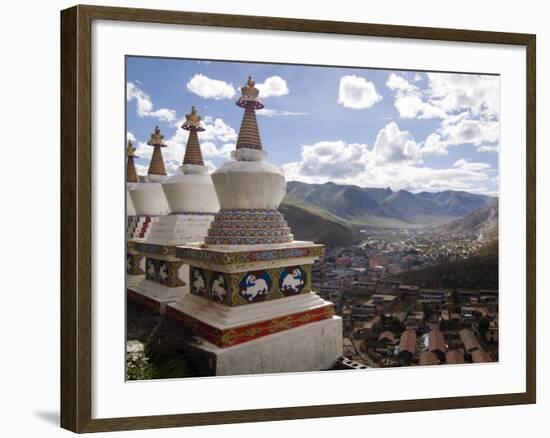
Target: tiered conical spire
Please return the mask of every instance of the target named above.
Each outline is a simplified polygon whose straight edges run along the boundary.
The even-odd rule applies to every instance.
[[[186,114],[186,120],[182,126],[182,129],[189,131],[189,135],[183,161],[184,165],[188,164],[195,165],[204,166],[204,163],[198,139],[197,132],[203,131],[205,130],[201,123],[201,117],[197,114],[197,110],[195,106],[193,106],[190,114]]]
[[[236,103],[239,106],[245,109],[241,125],[237,142],[236,149],[246,148],[262,150],[262,146],[256,118],[255,110],[260,109],[264,107],[263,103],[258,99],[259,91],[255,86],[255,82],[251,76],[249,76],[247,83],[244,87],[241,88],[242,95]]]
[[[148,171],[148,175],[167,175],[162,155],[161,148],[166,146],[163,141],[164,137],[160,132],[160,128],[156,125],[154,133],[151,134],[151,137],[147,144],[154,147],[152,156]]]
[[[127,154],[127,182],[134,183],[139,182],[139,178],[135,167],[134,158],[140,158],[135,155],[136,148],[134,148],[131,140],[128,140],[126,152]]]

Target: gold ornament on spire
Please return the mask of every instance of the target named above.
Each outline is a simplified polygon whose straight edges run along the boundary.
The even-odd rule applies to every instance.
[[[137,148],[133,147],[133,142],[129,139],[127,144],[126,153],[127,157],[140,158],[135,155],[136,149]]]
[[[242,96],[243,99],[250,100],[254,100],[258,97],[259,93],[259,88],[258,90],[255,86],[255,82],[252,77],[253,76],[249,76],[246,85],[241,88]]]
[[[159,146],[164,147],[166,146],[163,141],[164,137],[165,136],[160,133],[160,129],[157,125],[153,134],[152,132],[150,139],[147,143],[148,145],[153,146]]]
[[[259,100],[259,89],[255,87],[255,82],[251,75],[250,77],[249,75],[246,85],[241,88],[242,95],[241,96],[236,103],[237,106],[244,108],[248,108],[256,110],[264,107],[263,103]]]
[[[196,106],[192,105],[191,113],[185,115],[186,119],[186,120],[181,127],[186,130],[189,130],[194,129],[198,131],[203,131],[204,129],[201,124],[201,116],[199,115],[198,114]]]

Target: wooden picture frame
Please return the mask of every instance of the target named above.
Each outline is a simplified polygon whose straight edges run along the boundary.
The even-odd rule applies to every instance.
[[[536,272],[535,222],[536,218],[536,76],[536,35],[510,33],[294,19],[283,18],[88,6],[77,6],[61,11],[61,426],[75,432],[90,432],[265,421],[373,414],[536,403],[536,334],[535,330]],[[91,112],[92,102],[91,79],[91,28],[93,20],[105,20],[273,30],[445,41],[484,43],[525,46],[526,50],[526,86],[527,204],[527,253],[526,391],[522,393],[344,404],[188,414],[92,419],[92,299],[91,278],[92,219],[91,208],[92,199]]]

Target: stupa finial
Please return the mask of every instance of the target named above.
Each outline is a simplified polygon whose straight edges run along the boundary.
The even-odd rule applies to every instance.
[[[158,126],[156,126],[154,131],[151,135],[150,140],[146,143],[154,148],[151,160],[148,171],[148,175],[167,175],[162,155],[161,148],[167,146],[164,142],[164,135],[162,135]]]
[[[154,131],[151,135],[150,140],[146,143],[151,146],[155,146],[166,147],[166,144],[164,144],[164,135],[161,134],[160,129],[157,125]]]
[[[136,148],[133,147],[133,143],[129,138],[128,140],[126,149],[127,161],[127,182],[131,183],[135,183],[139,182],[139,178],[135,167],[134,158],[140,158],[135,155]]]
[[[255,110],[264,108],[263,104],[259,99],[259,90],[255,85],[255,80],[249,75],[246,85],[241,88],[242,95],[236,103],[236,105],[245,109],[236,145],[236,149],[249,149],[262,150],[262,146],[257,123]]]
[[[255,87],[255,82],[252,76],[248,76],[247,83],[241,89],[242,96],[238,100],[236,104],[243,108],[247,108],[260,109],[264,107],[263,103],[258,99],[259,93],[259,89]]]
[[[190,113],[185,115],[186,119],[181,128],[189,131],[194,130],[199,131],[203,131],[205,130],[201,122],[202,119],[200,115],[198,115],[197,109],[195,105],[193,105]]]
[[[204,163],[198,139],[197,131],[198,132],[206,130],[201,124],[201,116],[198,115],[197,108],[193,105],[190,113],[186,115],[186,120],[181,127],[185,130],[189,131],[189,136],[183,160],[183,165],[191,164],[192,165],[204,166]]]
[[[128,139],[126,151],[127,157],[138,158],[140,158],[139,157],[135,155],[136,149],[137,148],[133,147],[133,143],[132,140]]]

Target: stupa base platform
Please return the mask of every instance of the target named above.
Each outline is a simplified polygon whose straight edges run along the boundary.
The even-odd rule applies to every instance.
[[[188,349],[188,355],[200,376],[214,376],[315,371],[324,371],[332,368],[342,354],[342,322],[338,315],[312,323],[266,336],[244,343],[225,348],[221,348],[211,342],[205,341],[189,344]]]
[[[198,336],[222,348],[229,347],[282,331],[288,330],[317,321],[331,318],[334,314],[333,303],[324,300],[314,293],[308,293],[283,299],[267,301],[251,305],[231,307],[188,293],[175,303],[167,306],[166,315],[186,325]]]
[[[178,287],[170,287],[156,283],[145,279],[139,283],[132,286],[127,286],[127,297],[132,300],[140,303],[153,311],[162,315],[166,313],[166,306],[173,303],[183,298],[182,297],[189,292],[189,287],[186,285]]]

